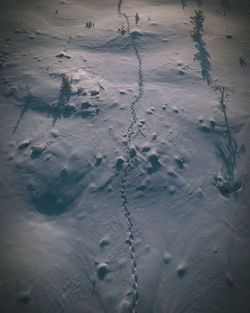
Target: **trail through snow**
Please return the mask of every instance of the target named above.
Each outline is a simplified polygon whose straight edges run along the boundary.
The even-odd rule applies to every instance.
[[[138,94],[135,99],[130,106],[130,112],[132,120],[129,126],[126,134],[127,140],[126,146],[127,154],[126,162],[127,164],[124,170],[122,179],[121,190],[121,196],[122,200],[123,212],[128,224],[128,233],[129,237],[126,241],[130,248],[130,254],[132,271],[133,279],[133,290],[132,301],[131,305],[130,312],[135,313],[139,297],[138,284],[138,277],[136,271],[136,251],[134,241],[135,237],[134,232],[134,227],[133,222],[131,216],[131,212],[128,204],[128,200],[126,188],[129,170],[133,168],[133,153],[131,149],[131,145],[133,141],[134,127],[136,123],[137,119],[135,107],[139,102],[143,95],[143,80],[142,65],[142,61],[138,47],[135,38],[134,33],[130,33],[130,25],[128,16],[121,11],[122,4],[122,0],[120,0],[118,4],[118,14],[124,17],[126,21],[127,27],[127,34],[129,37],[130,42],[134,50],[138,63]]]

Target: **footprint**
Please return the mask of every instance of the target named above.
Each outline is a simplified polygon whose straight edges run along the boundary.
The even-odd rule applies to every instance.
[[[154,153],[151,153],[148,157],[148,161],[150,162],[151,166],[152,167],[148,168],[148,174],[151,174],[155,172],[161,167],[161,163],[159,162],[159,158],[157,154],[153,152]]]
[[[103,157],[99,154],[97,154],[95,159],[96,159],[95,165],[98,167],[99,166],[100,166],[103,160]]]
[[[182,262],[177,266],[176,272],[177,270],[177,275],[181,278],[185,277],[183,276],[186,275],[187,271],[187,268],[186,263]]]
[[[91,90],[90,93],[91,96],[97,96],[99,93],[99,91],[97,90]]]
[[[52,131],[50,132],[52,136],[56,138],[57,137],[59,136],[59,132],[55,129],[52,129],[54,130],[50,130]]]
[[[141,152],[144,153],[145,152],[149,152],[151,150],[151,146],[147,144],[144,144],[141,148]]]
[[[31,294],[31,292],[29,291],[24,291],[20,293],[19,293],[18,297],[19,301],[25,304],[29,303],[32,299]]]
[[[129,150],[130,154],[130,157],[133,158],[136,156],[136,150],[134,146],[131,146]]]
[[[226,271],[225,277],[227,285],[231,288],[233,288],[235,283],[234,278],[233,280],[232,274],[228,271],[227,273]]]
[[[182,158],[178,157],[175,158],[175,163],[177,164],[179,168],[183,169],[184,167],[184,160]]]
[[[108,236],[106,236],[102,238],[99,244],[100,247],[102,247],[106,246],[110,244],[110,241]]]
[[[173,194],[177,191],[177,187],[173,185],[170,185],[167,189],[169,193]]]
[[[46,145],[42,144],[35,144],[33,145],[32,145],[31,149],[33,154],[39,154],[43,152],[46,148]]]
[[[26,139],[22,141],[19,143],[18,149],[21,150],[25,149],[26,148],[31,144],[31,140],[30,139]]]
[[[125,164],[125,159],[121,156],[119,156],[116,160],[116,165],[115,166],[117,170],[117,171],[121,171],[123,168],[124,162]]]
[[[104,280],[105,277],[108,272],[109,272],[107,263],[99,263],[97,266],[97,273],[99,280]]]
[[[171,259],[171,254],[169,252],[165,252],[163,255],[163,260],[165,264],[166,264],[170,263]]]

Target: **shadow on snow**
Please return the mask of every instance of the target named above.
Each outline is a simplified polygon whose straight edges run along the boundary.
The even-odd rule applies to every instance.
[[[225,166],[224,178],[220,177],[215,178],[215,186],[219,189],[223,196],[229,197],[231,193],[238,191],[241,187],[242,183],[240,181],[236,181],[234,173],[236,168],[237,163],[237,159],[239,156],[240,150],[239,152],[237,141],[232,137],[231,130],[229,123],[225,101],[225,87],[216,87],[216,90],[219,90],[220,94],[220,109],[222,112],[224,117],[225,125],[224,139],[223,143],[218,146],[218,150],[221,157]]]
[[[222,8],[224,9],[224,15],[228,14],[227,13],[228,11],[231,15],[231,8],[229,3],[228,0],[220,0]]]
[[[195,43],[195,47],[197,48],[198,52],[194,55],[194,59],[195,61],[199,61],[200,63],[202,74],[203,81],[204,79],[210,87],[211,83],[212,85],[212,79],[210,75],[211,68],[210,57],[209,53],[208,52],[205,47],[206,45],[202,38],[192,35],[193,40]]]
[[[16,124],[13,129],[12,134],[15,134],[18,129],[23,118],[25,114],[28,110],[32,110],[37,111],[43,113],[47,113],[48,117],[52,117],[52,125],[54,126],[57,120],[61,118],[67,118],[74,114],[83,118],[87,118],[99,114],[99,109],[96,105],[92,105],[87,101],[82,102],[80,108],[77,108],[74,104],[70,102],[72,95],[70,88],[61,88],[58,95],[57,100],[54,104],[50,104],[44,101],[40,98],[32,95],[31,94],[20,99],[19,102],[21,102],[22,106],[21,112]],[[80,94],[75,94],[75,96],[80,96]]]

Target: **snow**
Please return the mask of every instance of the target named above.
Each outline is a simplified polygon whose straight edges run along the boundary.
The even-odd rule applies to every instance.
[[[0,3],[0,107],[0,157],[1,161],[0,182],[0,311],[6,313],[26,312],[97,313],[210,312],[249,313],[250,268],[249,194],[249,121],[250,73],[249,18],[250,8],[248,0],[167,0],[104,0],[74,0],[56,1],[11,0]],[[202,39],[193,38],[190,18],[200,8],[205,17]]]

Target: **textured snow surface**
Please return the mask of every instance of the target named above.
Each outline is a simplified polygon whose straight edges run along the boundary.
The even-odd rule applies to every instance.
[[[69,0],[59,1],[12,0],[0,2],[0,159],[0,311],[4,313],[228,313],[250,313],[250,272],[249,153],[250,43],[249,26],[250,6],[248,0],[119,0]],[[203,37],[199,40],[193,36],[190,18],[200,8],[205,16]]]

